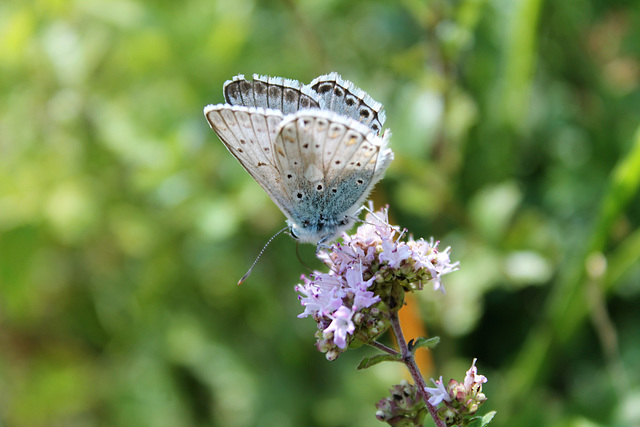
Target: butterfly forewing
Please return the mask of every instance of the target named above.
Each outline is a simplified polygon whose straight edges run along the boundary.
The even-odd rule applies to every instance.
[[[274,143],[275,157],[275,163],[282,176],[283,186],[293,203],[294,208],[291,211],[296,211],[295,206],[299,206],[305,200],[307,200],[310,195],[307,189],[309,185],[308,181],[305,177],[305,172],[304,168],[308,161],[302,161],[300,138],[298,136],[298,127],[296,121],[290,120],[282,122],[278,130],[276,139]]]
[[[288,216],[290,203],[282,182],[281,176],[274,160],[273,143],[279,124],[283,118],[282,113],[278,111],[225,105],[210,105],[205,108],[205,115],[211,127],[220,138],[227,148],[238,160],[245,169],[259,184],[282,211]]]
[[[372,99],[368,94],[354,85],[350,81],[344,80],[336,73],[321,76],[313,80],[309,85],[320,96],[321,102],[320,108],[330,110],[358,121],[368,126],[378,135],[381,130],[385,120],[385,115],[381,104]]]

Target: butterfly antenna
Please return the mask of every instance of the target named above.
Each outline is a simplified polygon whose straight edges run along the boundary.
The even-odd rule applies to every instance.
[[[288,227],[284,227],[284,228],[280,230],[270,238],[259,253],[255,260],[245,275],[238,281],[238,285],[242,284],[249,276],[260,258],[270,243],[280,234],[288,229]]]

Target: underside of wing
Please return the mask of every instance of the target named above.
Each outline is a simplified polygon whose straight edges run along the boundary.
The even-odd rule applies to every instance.
[[[285,114],[295,113],[301,109],[312,108],[319,108],[319,99],[317,94],[312,90],[298,81],[279,77],[258,76],[254,74],[252,80],[246,80],[244,75],[239,75],[226,82],[223,89],[226,102],[232,105],[237,105],[249,107],[257,107],[275,109],[281,111]]]
[[[283,114],[276,110],[219,104],[205,106],[204,113],[211,127],[216,133],[232,155],[237,159],[248,173],[252,176],[287,217],[291,218],[291,211],[287,208],[290,204],[285,193],[284,186],[274,158],[273,145],[280,124],[283,119]]]
[[[343,79],[336,73],[334,72],[327,75],[320,76],[313,80],[309,85],[321,98],[320,108],[330,110],[353,119],[370,127],[377,135],[381,130],[385,120],[385,115],[381,104],[372,99],[368,94],[349,81]]]
[[[335,223],[355,212],[366,197],[375,183],[382,175],[392,158],[392,152],[386,147],[387,139],[379,138],[366,126],[351,119],[329,111],[313,110],[305,110],[284,119],[280,125],[275,144],[275,161],[283,176],[283,184],[287,193],[292,195],[292,209],[294,221],[301,224],[324,220]],[[318,211],[324,216],[319,218]]]

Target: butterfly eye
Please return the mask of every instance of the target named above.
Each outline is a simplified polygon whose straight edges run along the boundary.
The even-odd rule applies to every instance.
[[[299,235],[295,232],[295,228],[292,226],[289,227],[289,232],[291,236],[292,237],[297,240],[299,239]]]

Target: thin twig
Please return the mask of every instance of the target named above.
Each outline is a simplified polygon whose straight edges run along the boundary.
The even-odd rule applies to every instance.
[[[421,396],[437,427],[446,427],[446,423],[438,417],[436,407],[432,405],[428,402],[429,394],[425,389],[426,385],[425,381],[421,374],[417,365],[413,354],[409,349],[401,327],[397,313],[391,314],[391,325],[397,341],[403,361],[407,367]]]
[[[368,344],[373,347],[381,350],[391,355],[398,356],[400,353],[394,349],[387,346],[377,341],[373,341]]]

